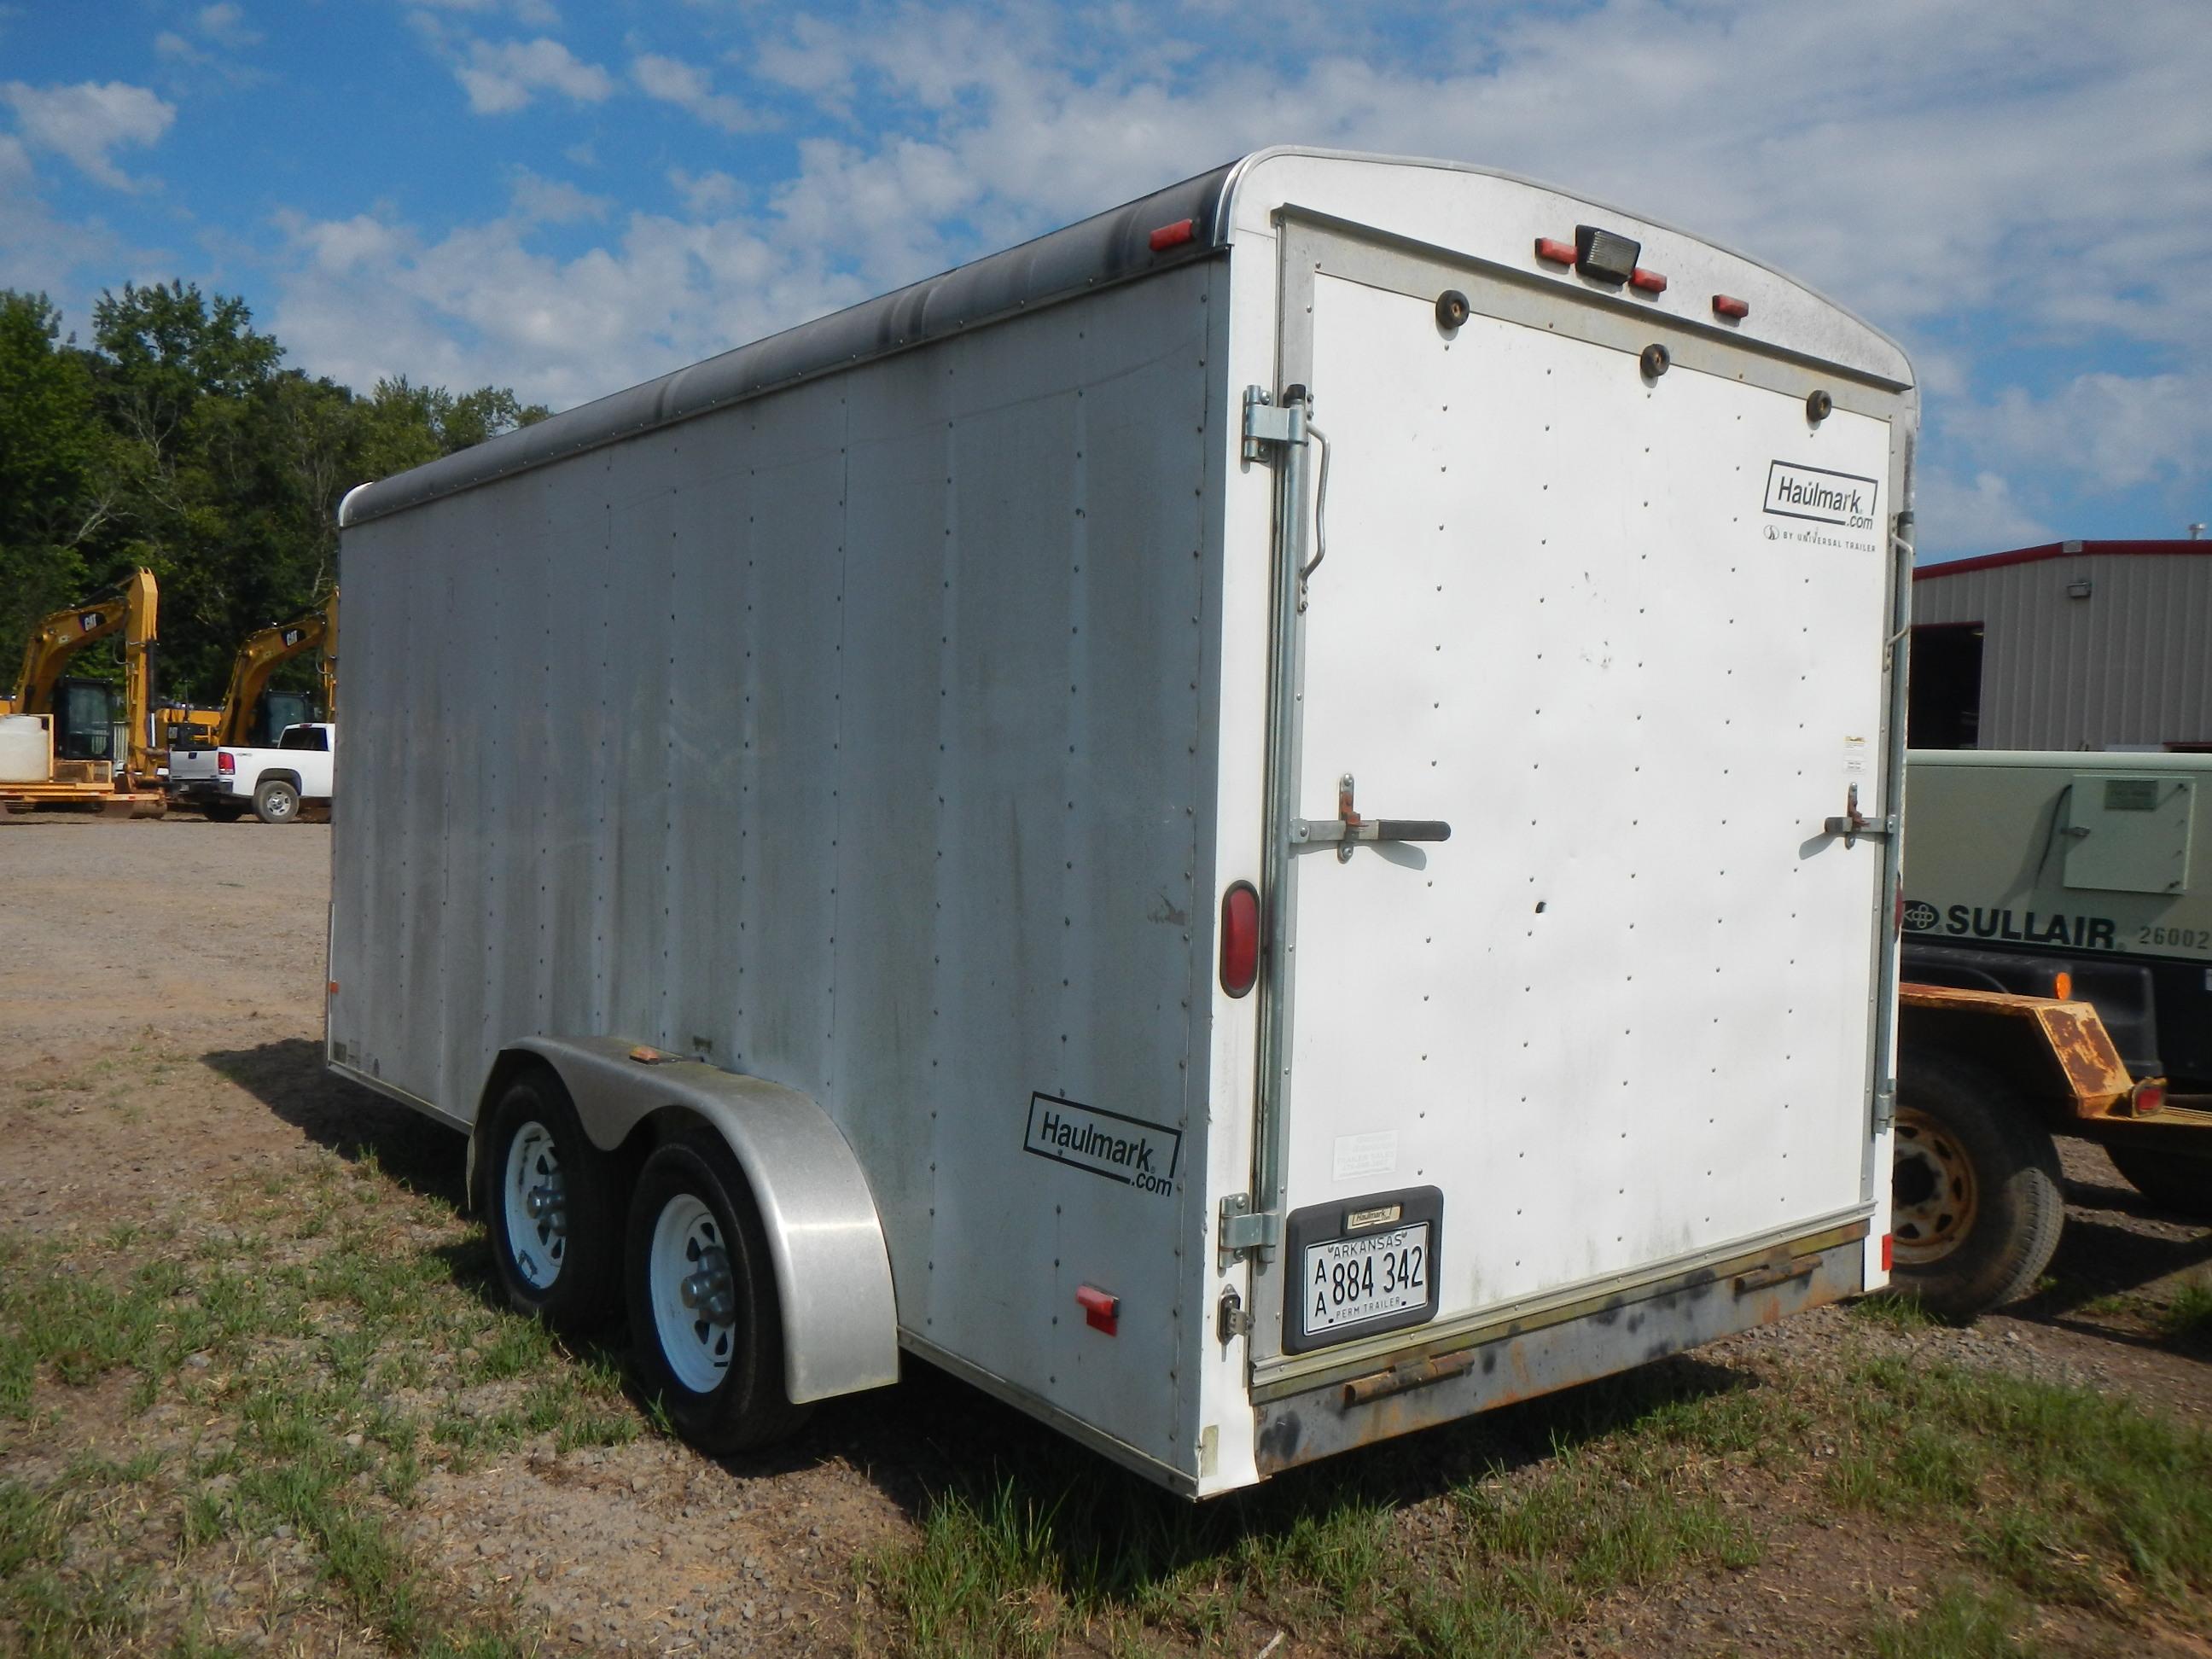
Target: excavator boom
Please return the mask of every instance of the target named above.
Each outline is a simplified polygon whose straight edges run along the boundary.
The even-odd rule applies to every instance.
[[[337,598],[335,592],[325,605],[286,623],[258,630],[242,644],[237,654],[210,746],[232,748],[247,743],[258,701],[276,669],[292,658],[320,644],[326,649],[323,672],[325,718],[329,718],[335,690],[335,631]]]

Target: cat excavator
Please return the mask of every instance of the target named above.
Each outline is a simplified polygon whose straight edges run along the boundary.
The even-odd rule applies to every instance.
[[[124,817],[160,817],[166,805],[161,780],[167,767],[153,709],[154,654],[157,639],[158,585],[151,571],[141,567],[114,587],[43,619],[32,632],[14,695],[0,699],[0,805],[10,810],[60,806],[91,807]],[[119,632],[122,636],[122,719],[116,720],[114,690],[103,682],[66,677],[67,665],[86,647]]]
[[[288,694],[268,693],[268,682],[279,665],[308,650],[321,646],[322,720],[336,720],[338,595],[335,589],[325,604],[289,622],[265,628],[249,636],[238,652],[219,714],[204,746],[221,747],[272,743],[284,727],[314,717],[303,697],[293,707],[279,706],[275,700]]]

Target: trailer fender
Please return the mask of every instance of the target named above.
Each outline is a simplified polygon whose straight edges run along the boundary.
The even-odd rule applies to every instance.
[[[674,1108],[709,1123],[726,1140],[749,1182],[768,1238],[781,1304],[787,1394],[794,1405],[889,1384],[898,1377],[897,1322],[892,1278],[881,1224],[865,1176],[841,1131],[815,1101],[797,1091],[610,1037],[531,1037],[512,1045],[491,1073],[495,1088],[520,1054],[534,1054],[553,1067],[571,1097],[587,1137],[603,1151],[617,1151],[647,1118]]]
[[[1978,1060],[2006,1077],[2045,1112],[2053,1126],[2130,1113],[2137,1087],[2093,1006],[2084,1002],[1909,982],[1900,986],[1900,1066],[1910,1067],[1916,1049],[1954,1051]]]

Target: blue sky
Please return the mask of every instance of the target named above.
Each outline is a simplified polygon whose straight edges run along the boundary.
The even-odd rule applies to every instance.
[[[562,408],[1060,224],[1267,143],[1297,142],[1461,159],[1512,169],[1684,224],[1778,264],[1905,340],[1926,388],[1920,498],[1923,557],[1958,556],[2057,538],[2172,537],[2212,514],[2212,18],[2206,2],[1606,0],[1552,7],[1188,3],[788,8],[737,0],[583,4],[573,0],[0,0],[0,286],[46,290],[81,331],[102,289],[178,276],[244,297],[300,367],[364,388],[391,373],[461,387],[495,382]]]

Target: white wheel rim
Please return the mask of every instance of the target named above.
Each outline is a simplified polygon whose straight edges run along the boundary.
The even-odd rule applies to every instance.
[[[686,1193],[671,1197],[656,1221],[651,1249],[648,1290],[660,1349],[676,1380],[696,1395],[712,1393],[726,1375],[734,1351],[736,1299],[734,1280],[722,1225],[711,1208],[698,1196]]]
[[[517,1274],[526,1286],[542,1291],[552,1285],[561,1274],[568,1249],[565,1182],[551,1133],[541,1123],[532,1120],[522,1125],[510,1140],[502,1191],[501,1216],[510,1254]]]

